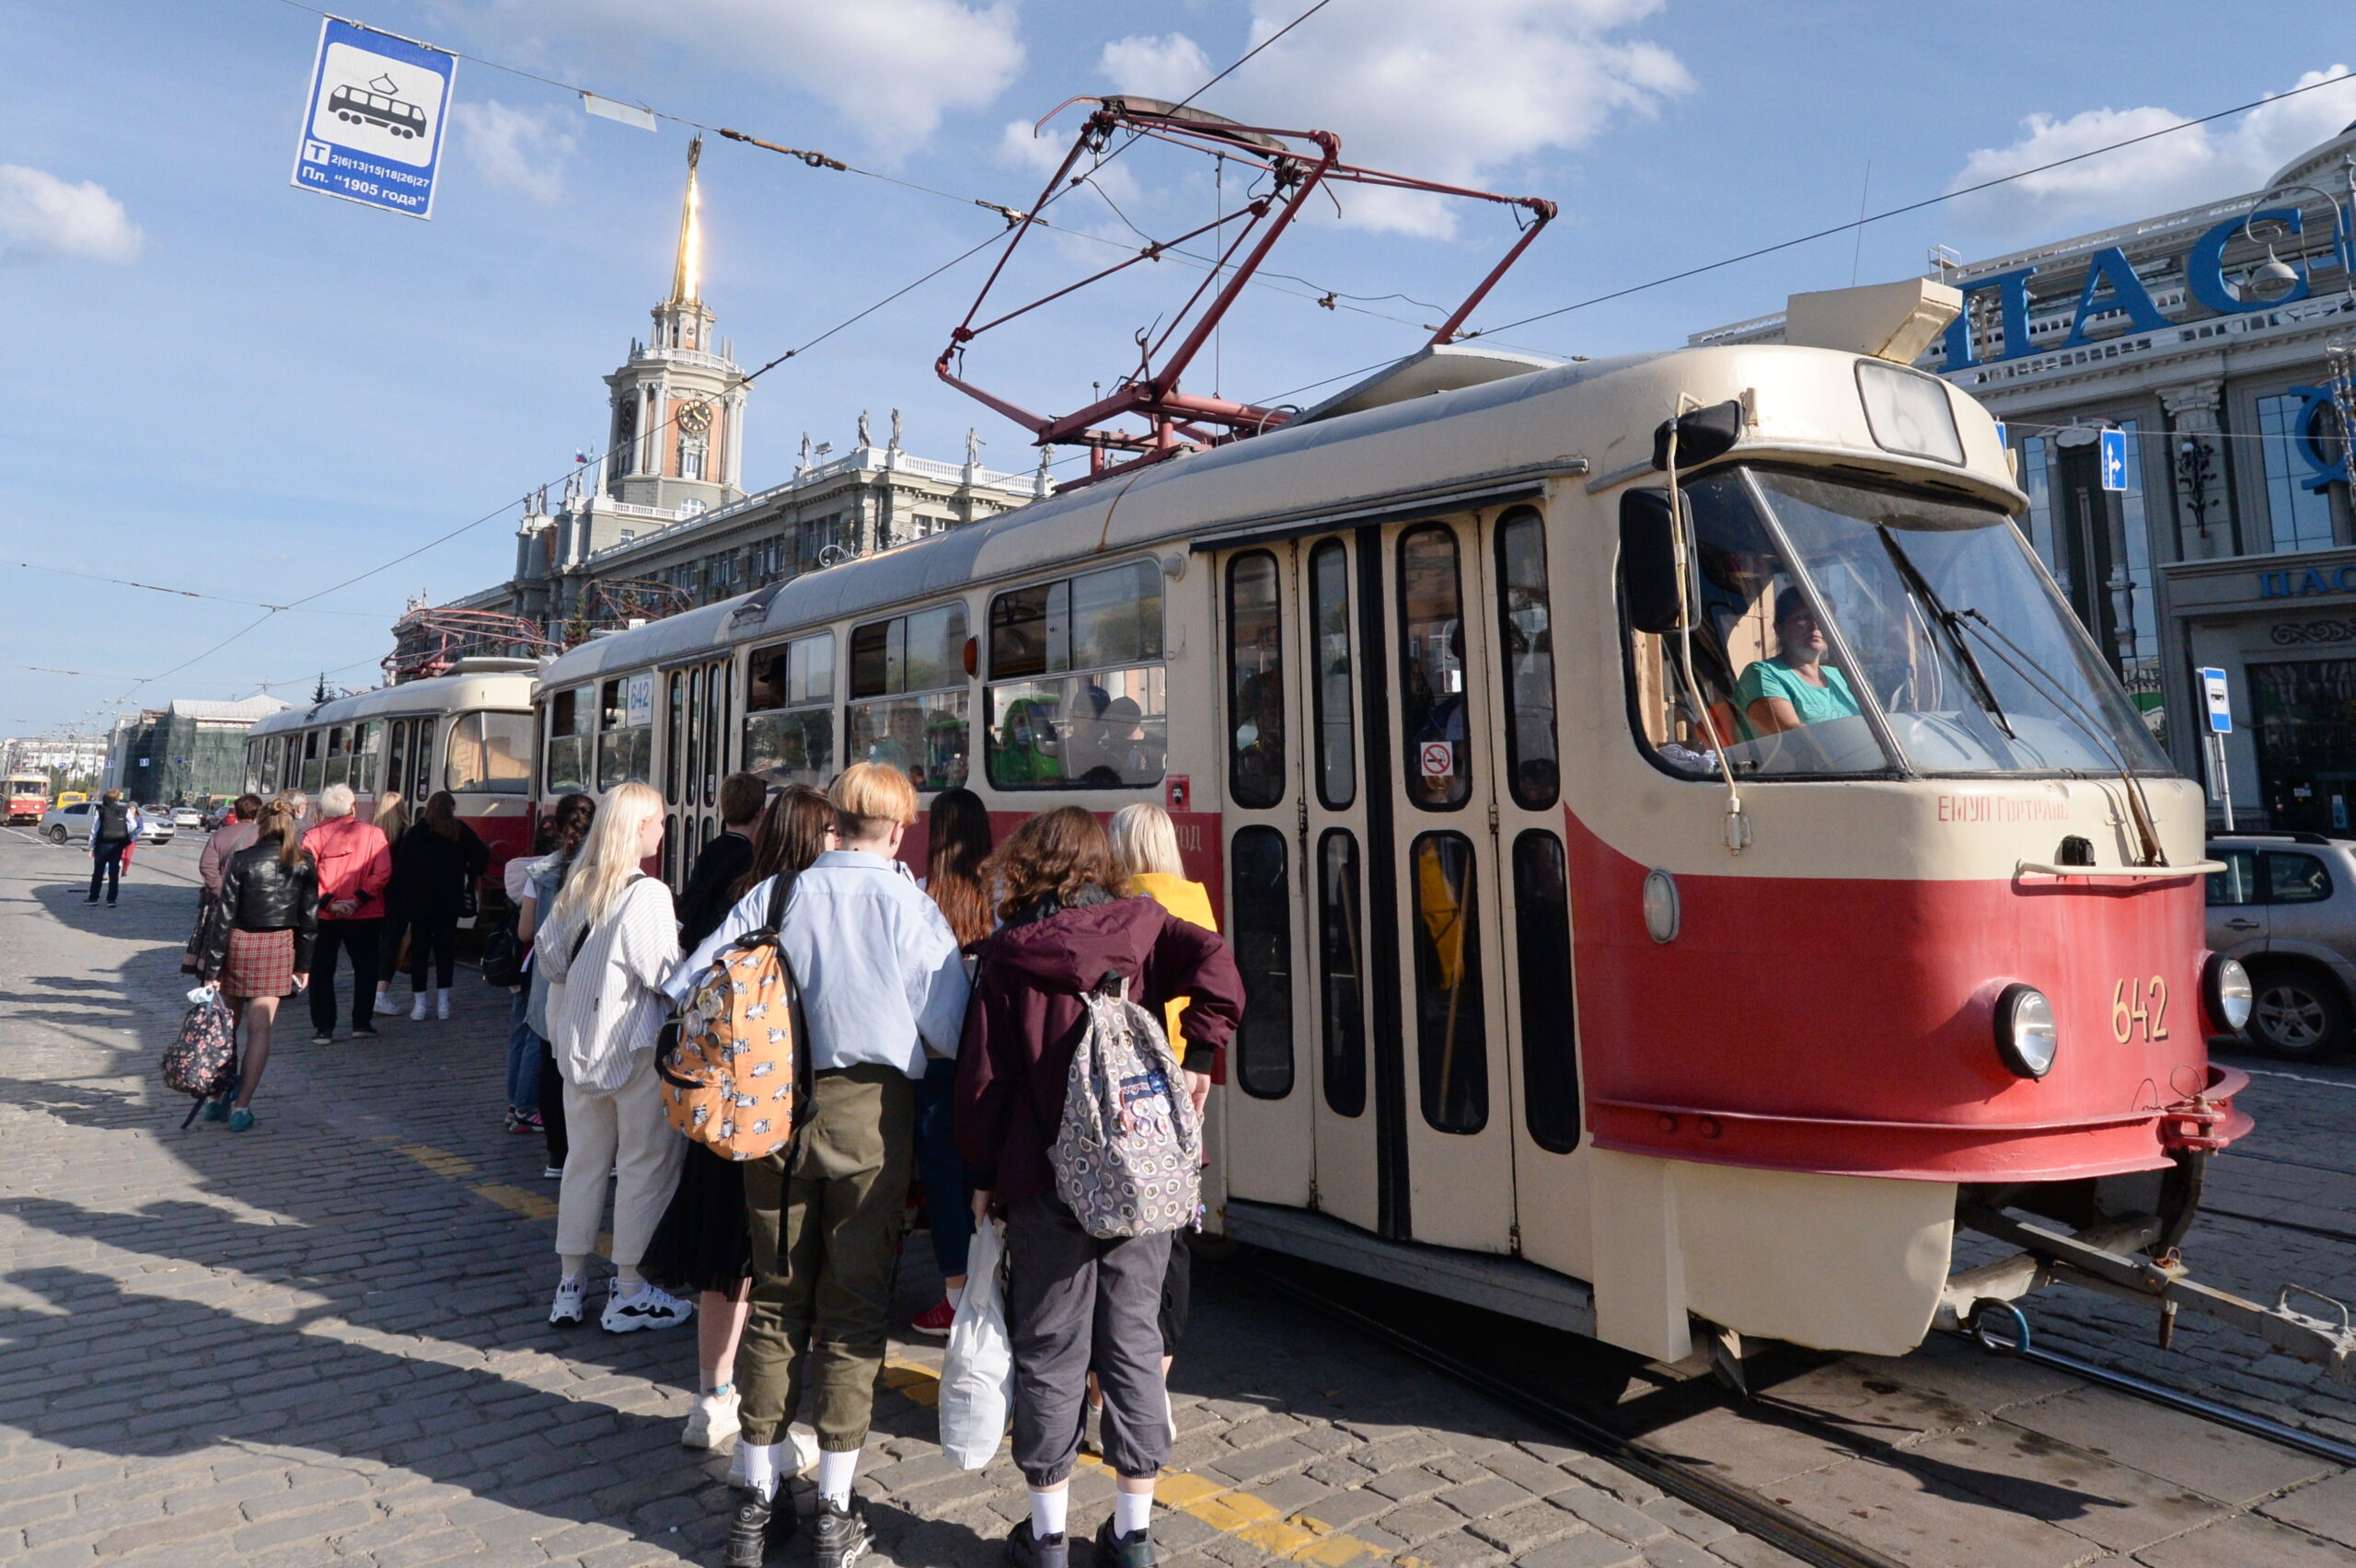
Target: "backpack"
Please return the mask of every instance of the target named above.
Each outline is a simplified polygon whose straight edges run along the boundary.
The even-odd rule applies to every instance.
[[[1083,998],[1090,1016],[1072,1059],[1058,1133],[1049,1155],[1057,1194],[1092,1237],[1106,1240],[1175,1231],[1195,1223],[1199,1207],[1201,1127],[1190,1097],[1184,1089],[1177,1061],[1154,1014],[1128,998],[1126,980],[1109,972]]]
[[[228,1094],[237,1084],[235,1023],[229,1008],[216,991],[190,1008],[178,1034],[162,1057],[161,1073],[167,1089],[194,1096],[195,1101],[182,1125],[185,1130],[206,1100]]]
[[[808,1102],[810,1067],[805,1040],[794,1016],[796,986],[778,938],[791,878],[775,877],[765,924],[722,950],[686,1002],[671,1040],[657,1049],[656,1066],[665,1114],[672,1127],[722,1159],[742,1161],[765,1158],[790,1143]]]
[[[130,826],[130,808],[121,802],[101,802],[98,808],[99,818],[96,839],[98,844],[128,843],[133,837]]]

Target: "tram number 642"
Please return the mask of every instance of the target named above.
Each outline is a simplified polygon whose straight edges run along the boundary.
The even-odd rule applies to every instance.
[[[2115,1043],[2125,1043],[2140,1035],[2146,1042],[2165,1041],[2170,1036],[2164,1020],[2168,997],[2165,979],[2155,975],[2145,981],[2123,978],[2115,985],[2111,1013],[2111,1026]]]

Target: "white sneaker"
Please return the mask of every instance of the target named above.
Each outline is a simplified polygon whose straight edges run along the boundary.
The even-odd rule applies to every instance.
[[[421,994],[416,997],[408,1017],[412,1021],[424,1021],[427,1018],[428,1004],[424,996]]]
[[[693,1303],[673,1296],[651,1284],[641,1284],[635,1292],[625,1295],[617,1282],[601,1317],[601,1325],[606,1332],[618,1333],[675,1326],[688,1321],[694,1314]]]
[[[442,990],[437,993],[436,1009],[435,1017],[440,1020],[448,1020],[451,1015],[450,993],[446,990]]]
[[[682,1445],[690,1448],[713,1449],[740,1430],[738,1394],[733,1388],[724,1392],[705,1393],[697,1398],[686,1421],[681,1438]]]
[[[549,1318],[550,1325],[564,1327],[580,1326],[585,1320],[586,1276],[575,1276],[561,1280],[555,1293]]]

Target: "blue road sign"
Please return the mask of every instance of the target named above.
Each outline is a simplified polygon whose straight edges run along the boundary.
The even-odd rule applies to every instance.
[[[296,186],[422,219],[430,218],[434,181],[457,59],[450,53],[329,17],[323,21],[319,49],[291,183]]]
[[[2100,432],[2099,461],[2102,490],[2108,491],[2124,491],[2129,489],[2127,469],[2128,466],[2126,434],[2122,430],[2105,430]]]
[[[2205,667],[2199,672],[2202,684],[2211,732],[2220,734],[2232,733],[2234,726],[2225,672],[2222,668]]]

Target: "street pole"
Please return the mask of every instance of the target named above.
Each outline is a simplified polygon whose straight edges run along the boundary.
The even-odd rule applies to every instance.
[[[2222,805],[2224,833],[2235,833],[2235,827],[2225,748],[2225,736],[2222,733],[2212,732],[2211,736],[2212,757],[2212,776]]]

